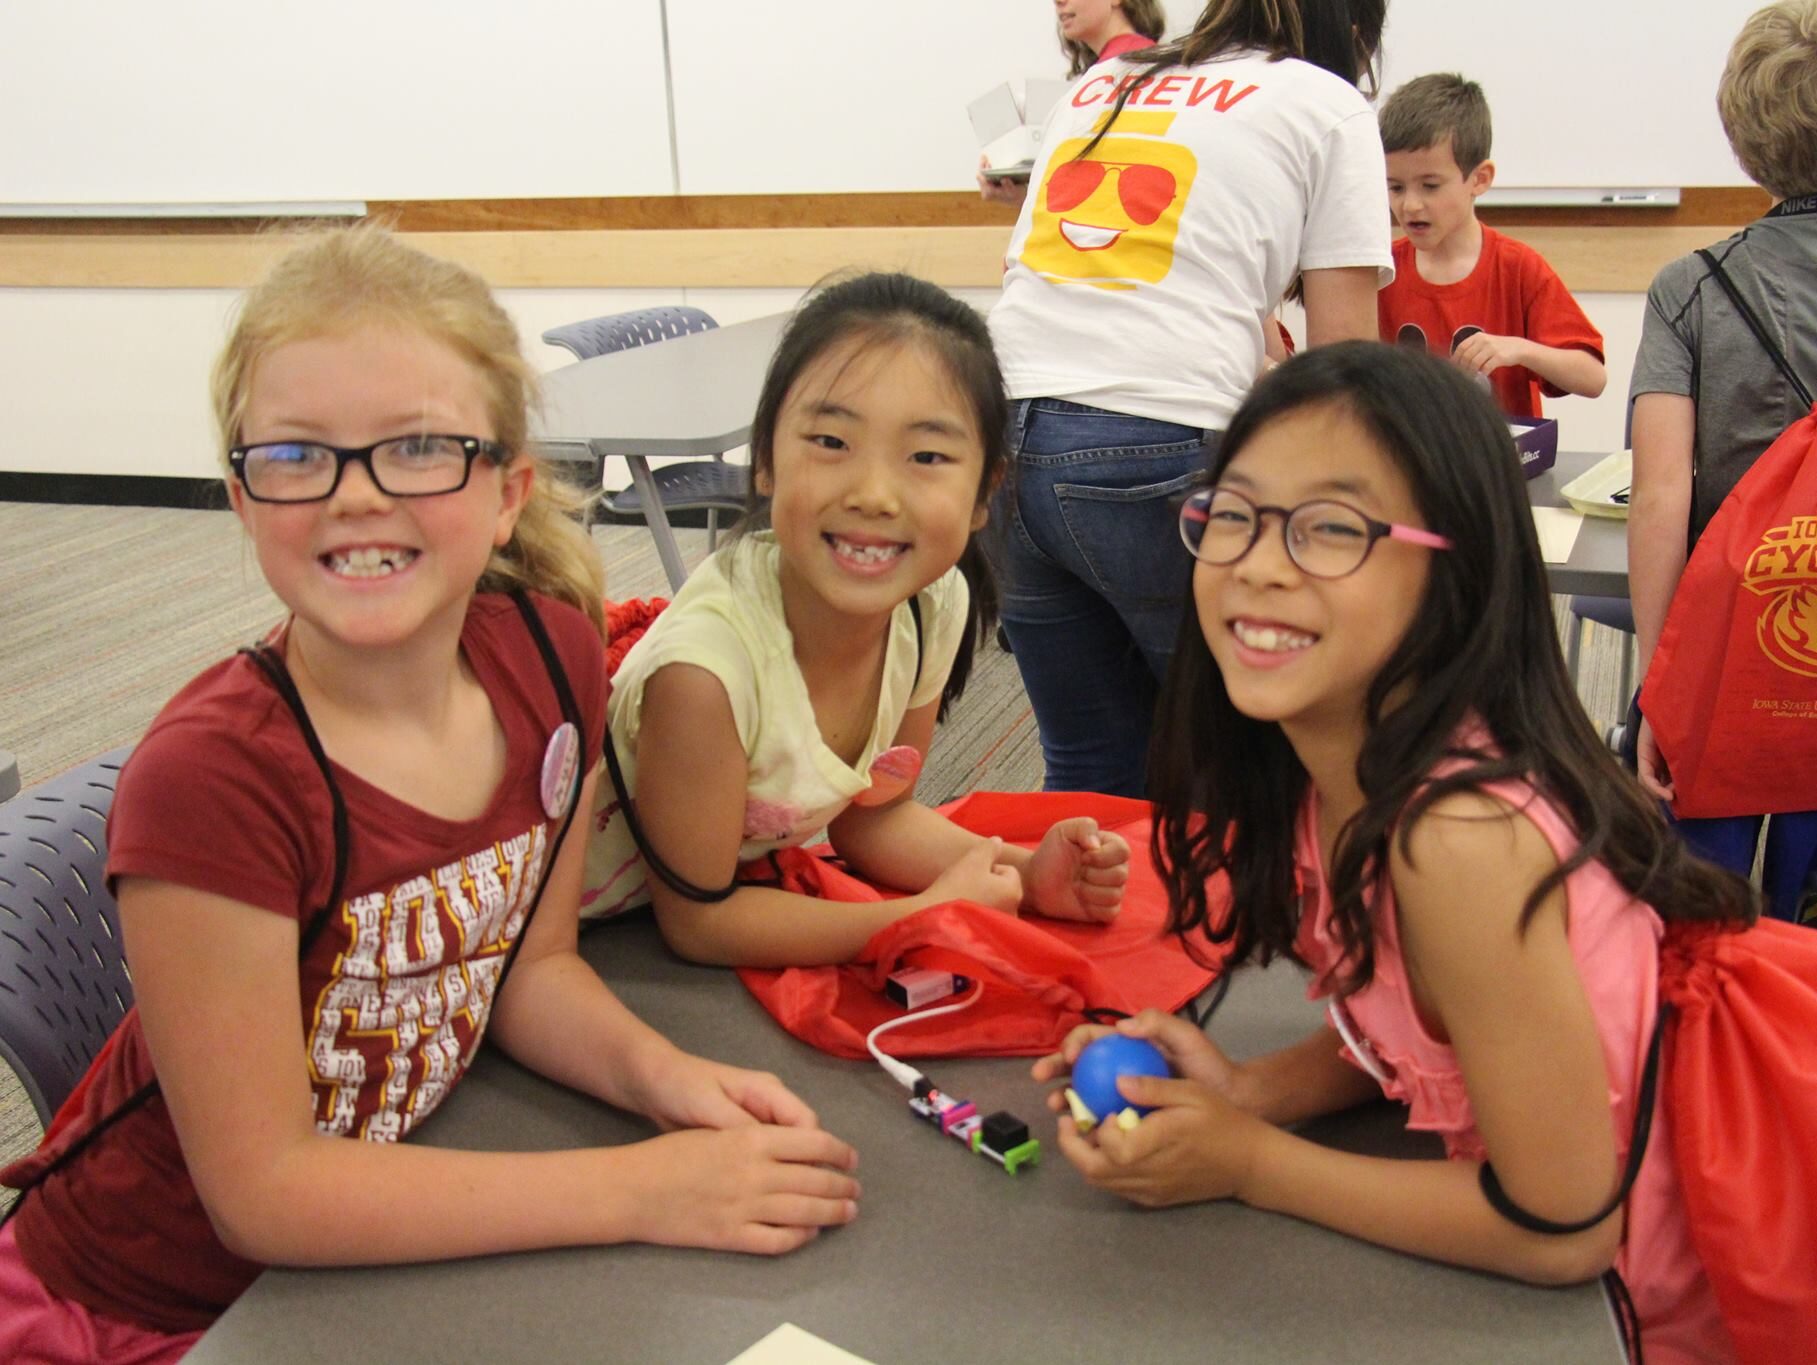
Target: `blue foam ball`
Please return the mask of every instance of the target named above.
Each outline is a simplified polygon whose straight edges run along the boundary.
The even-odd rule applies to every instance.
[[[1095,1040],[1083,1049],[1073,1066],[1070,1085],[1083,1103],[1099,1121],[1126,1108],[1134,1108],[1139,1115],[1149,1112],[1148,1108],[1132,1104],[1118,1092],[1116,1081],[1122,1075],[1166,1077],[1174,1074],[1160,1050],[1147,1040],[1110,1033]]]

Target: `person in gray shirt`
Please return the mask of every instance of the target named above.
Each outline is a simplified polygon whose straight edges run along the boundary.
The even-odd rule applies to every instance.
[[[1630,391],[1633,471],[1628,527],[1629,579],[1643,677],[1651,660],[1690,549],[1734,486],[1773,441],[1808,410],[1696,253],[1665,265],[1651,285]],[[1750,17],[1732,48],[1717,94],[1724,129],[1743,169],[1774,197],[1769,214],[1709,249],[1808,388],[1817,386],[1817,0],[1781,0]],[[1773,914],[1796,919],[1800,895],[1817,861],[1817,812],[1775,816],[1768,834],[1764,884]],[[1763,817],[1677,822],[1693,850],[1746,876],[1751,871]],[[1643,787],[1664,801],[1674,797],[1670,774],[1644,717],[1636,734],[1638,771]]]

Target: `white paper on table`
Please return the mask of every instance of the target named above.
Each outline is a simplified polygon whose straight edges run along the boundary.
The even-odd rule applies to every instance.
[[[733,1359],[728,1365],[871,1365],[866,1361],[790,1323],[785,1323]]]
[[[1531,511],[1538,535],[1543,560],[1550,564],[1563,564],[1568,561],[1584,519],[1581,513],[1567,508],[1533,507]]]

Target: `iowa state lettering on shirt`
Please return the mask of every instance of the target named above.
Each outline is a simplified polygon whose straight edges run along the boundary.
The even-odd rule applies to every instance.
[[[1195,108],[1210,102],[1216,112],[1226,112],[1260,87],[1251,83],[1238,89],[1229,77],[1215,78],[1176,71],[1165,75],[1098,75],[1087,80],[1075,91],[1071,102],[1076,107],[1087,107],[1096,104],[1114,104],[1126,88],[1131,91],[1125,107]]]
[[[520,835],[486,847],[390,888],[346,900],[328,933],[345,934],[345,942],[310,1012],[308,1048],[317,1128],[324,1134],[396,1141],[432,1112],[465,1069],[478,1046],[506,958],[522,927],[547,857],[548,826],[540,823]]]

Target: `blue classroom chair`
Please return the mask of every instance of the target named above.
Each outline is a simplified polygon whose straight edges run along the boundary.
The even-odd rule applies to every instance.
[[[133,1002],[133,990],[120,942],[116,907],[104,881],[106,819],[128,745],[28,789],[0,805],[0,1057],[14,1070],[45,1127]]]

